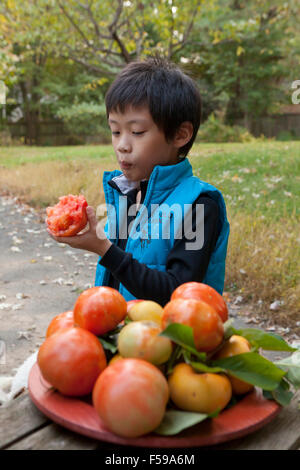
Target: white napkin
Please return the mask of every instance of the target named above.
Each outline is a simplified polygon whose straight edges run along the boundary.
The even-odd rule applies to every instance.
[[[24,389],[27,389],[28,385],[28,377],[31,369],[37,359],[38,350],[37,350],[27,358],[21,366],[16,369],[16,373],[13,377],[4,376],[0,376],[0,404],[3,404],[11,400],[19,393]],[[6,390],[10,387],[9,391]]]

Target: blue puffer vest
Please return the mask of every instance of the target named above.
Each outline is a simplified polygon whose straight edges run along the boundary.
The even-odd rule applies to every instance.
[[[131,226],[126,246],[126,252],[130,252],[135,259],[153,269],[165,271],[167,258],[176,238],[180,238],[180,232],[185,234],[183,221],[188,209],[201,193],[207,193],[219,204],[220,214],[221,230],[209,263],[205,277],[202,282],[208,284],[222,294],[224,286],[225,264],[229,233],[229,227],[224,200],[220,191],[210,184],[203,181],[193,175],[192,167],[190,161],[186,158],[175,165],[163,166],[158,165],[154,167],[149,180],[144,201],[140,207],[134,222]],[[106,235],[113,243],[117,243],[119,235],[124,227],[127,229],[127,198],[109,185],[108,181],[123,174],[118,170],[103,173],[103,185],[107,209],[107,220],[104,230]],[[101,256],[97,265],[96,273],[95,286],[107,285],[109,275],[109,271],[100,264]],[[120,282],[119,291],[127,301],[136,299]]]

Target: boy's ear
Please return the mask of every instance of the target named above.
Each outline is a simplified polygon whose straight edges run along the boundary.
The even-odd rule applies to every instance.
[[[183,146],[189,142],[193,135],[193,126],[191,122],[187,121],[186,121],[181,124],[179,128],[176,132],[174,139],[174,145],[179,148]]]

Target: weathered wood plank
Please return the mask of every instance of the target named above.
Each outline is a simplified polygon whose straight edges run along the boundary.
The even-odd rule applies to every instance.
[[[243,438],[232,441],[219,446],[214,446],[214,449],[243,450],[294,450],[298,449],[300,442],[300,412],[298,408],[300,396],[300,390],[295,395],[290,405],[283,408],[273,421],[261,429]]]
[[[28,394],[24,394],[5,407],[0,408],[0,420],[1,424],[0,437],[1,448],[5,448],[9,450],[34,449],[64,450],[79,449],[77,450],[109,449],[110,444],[88,438],[75,433],[49,421],[32,403]],[[300,390],[295,396],[292,402],[288,407],[284,407],[276,418],[270,423],[260,430],[243,438],[219,445],[205,448],[209,450],[225,449],[232,450],[283,450],[298,449],[300,442],[300,412],[298,408],[300,396]],[[122,447],[118,450],[122,453]]]
[[[33,432],[50,422],[48,418],[39,411],[32,402],[28,393],[24,393],[6,405],[0,408],[0,420],[1,424],[0,431],[0,450],[31,432]]]
[[[58,425],[53,423],[31,434],[8,447],[7,450],[94,450],[99,446],[99,442],[71,431]]]

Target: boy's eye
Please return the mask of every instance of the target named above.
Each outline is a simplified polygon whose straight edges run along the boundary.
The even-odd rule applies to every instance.
[[[132,132],[134,136],[135,135],[141,135],[145,133],[145,131],[140,131],[142,132]],[[112,131],[112,135],[118,135],[121,133],[118,131]]]

